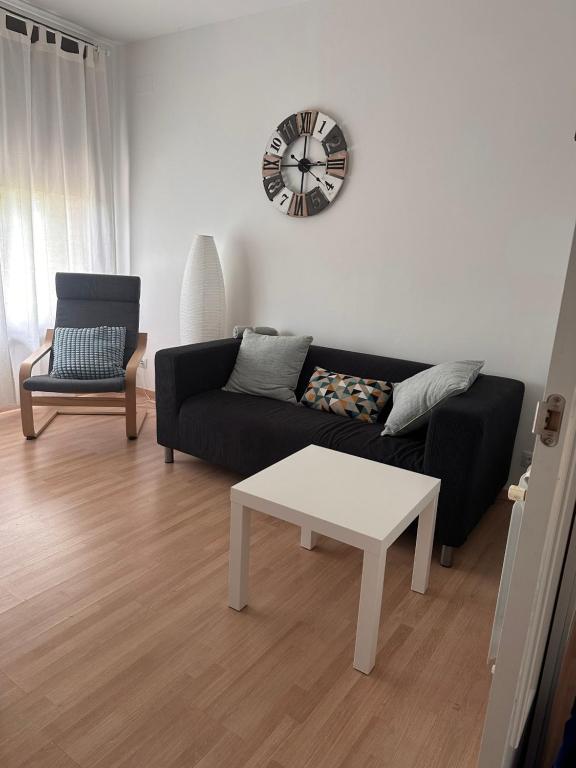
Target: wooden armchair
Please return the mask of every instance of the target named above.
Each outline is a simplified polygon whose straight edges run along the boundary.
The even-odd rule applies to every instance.
[[[146,348],[147,334],[139,332],[140,277],[67,273],[56,273],[57,304],[56,327],[126,326],[126,343],[124,359],[125,376],[94,380],[57,378],[51,375],[53,329],[47,330],[44,343],[20,365],[20,402],[23,434],[28,439],[36,439],[58,414],[84,414],[125,415],[126,434],[129,439],[136,439],[147,414],[146,409],[138,410],[136,399],[136,373]],[[33,366],[50,353],[49,371],[47,375],[32,375]],[[47,407],[47,412],[35,420],[34,409],[38,406]],[[55,394],[33,394],[38,392]]]

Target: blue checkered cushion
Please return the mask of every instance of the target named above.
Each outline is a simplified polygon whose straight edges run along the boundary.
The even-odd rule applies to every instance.
[[[123,362],[126,334],[126,328],[101,326],[90,328],[75,328],[57,327],[54,332],[53,347],[53,358],[51,375],[57,378],[86,379],[99,379],[110,378],[124,375]]]

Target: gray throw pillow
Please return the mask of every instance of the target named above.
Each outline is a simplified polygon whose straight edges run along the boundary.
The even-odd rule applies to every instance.
[[[440,364],[423,371],[393,386],[393,406],[381,434],[387,436],[400,436],[416,430],[428,422],[431,409],[446,399],[467,391],[474,382],[484,364],[484,361],[460,361]]]
[[[247,328],[244,332],[234,368],[227,383],[223,388],[226,391],[267,397],[287,402],[296,403],[295,391],[303,364],[312,340],[312,336],[274,336],[262,335]]]

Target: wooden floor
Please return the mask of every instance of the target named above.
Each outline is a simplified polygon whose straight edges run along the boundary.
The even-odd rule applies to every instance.
[[[314,553],[299,548],[299,530],[261,515],[254,515],[250,607],[238,614],[227,607],[228,494],[237,476],[178,453],[175,465],[163,464],[163,451],[155,442],[153,417],[147,420],[139,441],[126,442],[121,417],[60,416],[36,442],[22,439],[16,414],[0,414],[0,764],[1,768],[471,768],[475,766],[489,684],[486,656],[509,515],[507,502],[495,504],[448,571],[433,562],[430,592],[425,597],[409,591],[414,538],[408,533],[389,551],[378,658],[374,672],[367,677],[351,668],[361,565],[360,551],[323,538]]]

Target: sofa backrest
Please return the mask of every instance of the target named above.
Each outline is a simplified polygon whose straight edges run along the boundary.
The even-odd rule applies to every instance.
[[[421,363],[369,354],[317,346],[312,345],[310,348],[304,363],[296,391],[296,395],[299,400],[316,366],[321,367],[334,372],[363,377],[372,378],[394,383],[404,380],[429,367],[429,364]]]

